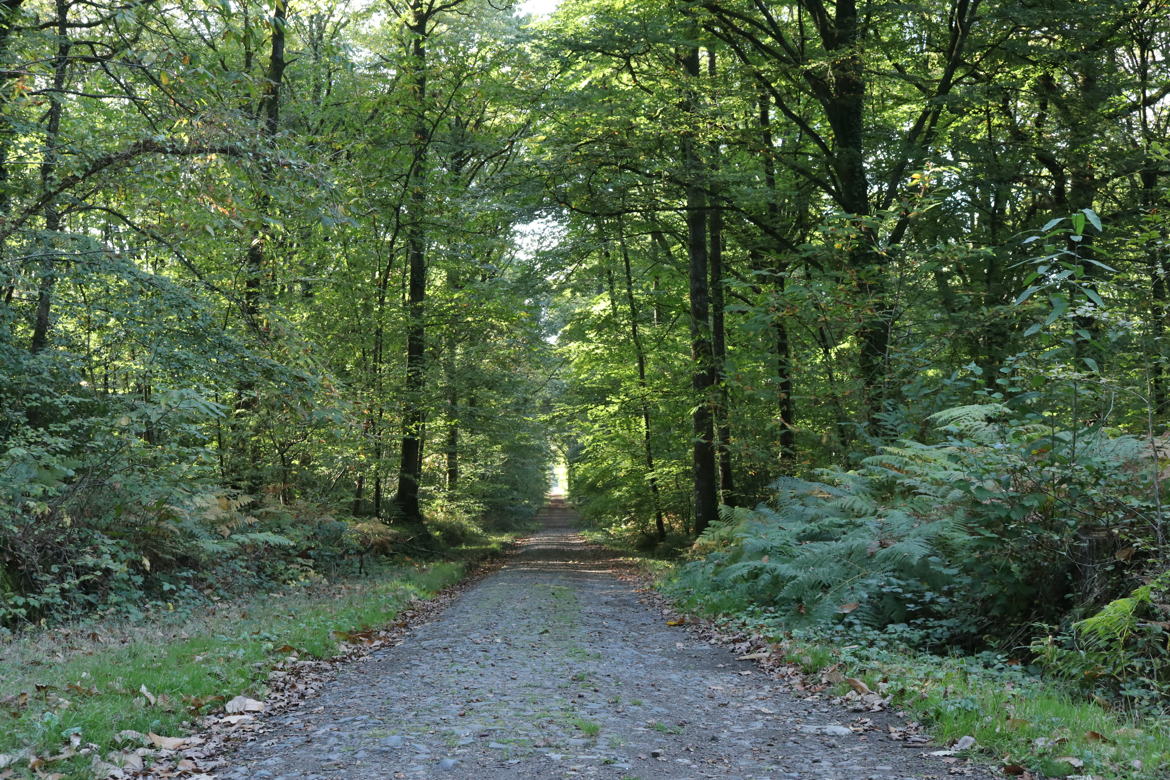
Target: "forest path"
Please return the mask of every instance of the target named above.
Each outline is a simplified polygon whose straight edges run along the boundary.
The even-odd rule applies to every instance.
[[[268,719],[259,738],[230,754],[218,778],[258,778],[737,778],[879,780],[940,777],[959,770],[892,741],[881,731],[840,736],[816,732],[846,725],[858,715],[817,702],[800,701],[756,666],[665,623],[660,612],[642,603],[630,583],[613,576],[622,566],[608,551],[588,543],[573,530],[575,515],[557,498],[542,510],[543,530],[525,541],[502,569],[476,584],[433,621],[415,628],[402,642],[347,667],[320,694],[291,711]]]

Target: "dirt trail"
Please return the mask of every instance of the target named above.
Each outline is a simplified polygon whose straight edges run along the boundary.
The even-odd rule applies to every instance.
[[[573,529],[574,514],[555,498],[542,513],[545,529],[524,542],[503,568],[475,585],[434,621],[416,628],[401,644],[348,667],[321,694],[292,711],[269,719],[264,733],[229,756],[217,778],[248,778],[750,778],[840,780],[895,780],[942,777],[952,770],[972,772],[968,777],[990,777],[922,756],[923,746],[908,750],[879,733],[833,735],[858,716],[820,703],[800,701],[750,663],[665,624],[659,612],[641,603],[629,583],[612,576],[618,565],[606,550],[587,544]]]

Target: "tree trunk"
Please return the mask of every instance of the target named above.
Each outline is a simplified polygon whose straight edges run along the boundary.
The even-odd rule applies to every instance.
[[[718,499],[712,399],[716,378],[709,315],[707,228],[707,206],[702,177],[703,172],[695,131],[689,130],[682,135],[682,153],[686,179],[686,213],[692,353],[692,383],[694,410],[692,417],[693,435],[692,470],[694,498],[694,533],[700,536],[718,517]],[[697,90],[700,73],[699,51],[696,45],[685,50],[683,65],[691,84],[686,107],[695,126],[699,123]]]
[[[847,264],[862,307],[862,319],[857,331],[859,376],[861,380],[863,415],[870,428],[876,429],[878,416],[884,409],[887,396],[887,358],[892,311],[887,299],[886,258],[878,247],[877,236],[869,218],[871,210],[864,143],[864,104],[866,89],[864,65],[860,52],[861,28],[855,0],[837,0],[834,16],[829,17],[819,0],[802,0],[802,4],[816,22],[823,47],[831,56],[827,80],[810,68],[805,75],[817,95],[833,133],[833,148],[830,160],[837,187],[836,198],[841,208],[850,219],[855,233],[847,250]]]
[[[427,234],[424,214],[427,203],[427,171],[431,131],[427,121],[428,70],[426,42],[428,15],[421,3],[416,2],[411,5],[412,18],[408,26],[410,36],[410,66],[413,70],[415,124],[411,141],[412,163],[410,174],[409,218],[406,237],[408,267],[407,340],[403,422],[398,481],[395,502],[401,521],[408,525],[423,527],[419,495],[421,472],[421,438],[425,415],[422,395],[425,389],[426,338],[425,323],[425,307],[427,274],[426,253]]]
[[[11,124],[6,111],[8,102],[13,91],[17,73],[11,70],[2,70],[0,74],[0,220],[7,218],[10,205],[10,197],[8,191],[8,156],[15,131]],[[12,31],[23,0],[0,0],[0,62],[11,62],[9,51],[9,43]],[[14,293],[15,280],[5,280],[3,299],[5,303],[9,303]]]
[[[656,473],[652,442],[652,422],[649,401],[649,392],[646,373],[647,362],[638,324],[639,316],[633,289],[631,264],[623,228],[619,228],[619,238],[625,278],[625,291],[629,311],[631,339],[635,348],[643,429],[644,458],[647,471],[647,481],[650,489],[655,518],[656,531],[660,542],[666,539],[666,527],[662,509],[659,485]]]
[[[281,90],[286,63],[284,58],[287,16],[287,0],[276,0],[271,21],[270,54],[262,96],[256,108],[256,119],[261,122],[260,135],[267,144],[271,145],[279,129]],[[244,285],[242,312],[245,324],[262,340],[267,338],[264,300],[266,296],[263,281],[269,236],[263,221],[258,221],[253,229],[244,260]],[[260,455],[256,432],[249,429],[250,418],[258,407],[257,389],[253,380],[247,378],[239,384],[236,409],[243,413],[237,416],[236,447],[241,459],[237,462],[237,478],[250,492],[261,488]],[[257,197],[256,211],[261,217],[267,216],[272,204],[266,188],[274,173],[271,164],[265,160],[260,167],[261,190]]]
[[[791,351],[786,312],[779,310],[771,316],[777,385],[777,411],[780,424],[779,439],[779,460],[783,470],[789,471],[795,456],[795,410],[793,397],[794,385],[792,370]],[[769,221],[777,227],[781,219],[775,161],[773,157],[774,141],[771,131],[769,102],[766,95],[760,95],[758,107],[758,115],[763,151],[762,158],[765,185],[768,195],[766,210]],[[771,265],[772,292],[778,302],[783,302],[788,268],[778,247]]]
[[[57,19],[56,29],[58,44],[53,73],[53,86],[47,118],[44,145],[44,159],[40,171],[41,189],[47,193],[59,177],[57,166],[59,160],[58,147],[64,100],[63,92],[66,84],[72,42],[69,37],[68,16],[70,5],[66,0],[56,0],[55,7]],[[64,259],[50,250],[59,240],[63,221],[55,199],[51,197],[44,207],[45,241],[45,258],[42,262],[29,351],[35,355],[47,347],[51,321],[52,297],[58,273],[57,265]]]
[[[718,201],[718,193],[714,183],[710,187],[709,230],[710,303],[711,309],[713,364],[718,387],[712,402],[717,441],[717,454],[720,482],[720,497],[723,504],[736,505],[734,476],[732,468],[731,449],[730,400],[727,382],[727,349],[724,304],[723,273],[723,210]],[[718,174],[721,163],[718,140],[710,143],[710,155],[709,168],[713,174]],[[715,52],[708,50],[708,75],[713,79],[716,74]]]

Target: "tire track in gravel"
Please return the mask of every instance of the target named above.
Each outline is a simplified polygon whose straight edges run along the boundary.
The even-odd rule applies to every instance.
[[[882,732],[836,735],[821,733],[847,724],[855,715],[823,703],[798,700],[779,682],[722,649],[665,625],[660,613],[640,602],[632,586],[613,575],[622,568],[607,550],[586,543],[573,529],[575,515],[557,498],[540,513],[545,529],[522,543],[503,568],[467,590],[438,619],[414,629],[398,646],[381,650],[341,671],[328,688],[291,711],[266,719],[256,739],[231,752],[216,776],[228,780],[251,778],[671,778],[742,778],[784,780],[896,780],[943,777],[949,773],[989,779],[981,769],[943,763],[889,740]]]

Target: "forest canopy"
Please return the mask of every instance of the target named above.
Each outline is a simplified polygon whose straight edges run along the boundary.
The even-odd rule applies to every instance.
[[[494,0],[159,0],[1,0],[0,5],[0,501],[0,624],[11,626],[227,588],[321,576],[372,550],[429,554],[489,529],[522,525],[543,499],[552,463],[567,464],[571,497],[591,523],[668,550],[696,545],[683,590],[708,606],[763,607],[820,627],[900,628],[918,646],[975,648],[1024,641],[1037,621],[1065,628],[1128,595],[1132,624],[1109,641],[1165,629],[1167,545],[1162,483],[1170,402],[1166,331],[1170,9],[1164,0],[853,2],[567,0],[537,18]]]

